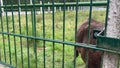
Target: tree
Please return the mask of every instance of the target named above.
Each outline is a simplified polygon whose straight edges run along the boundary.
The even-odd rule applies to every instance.
[[[108,22],[107,31],[107,35],[105,36],[109,37],[120,38],[120,0],[110,0],[110,5],[109,3],[110,8],[109,9]],[[102,68],[117,68],[118,62],[119,61],[118,58],[118,54],[108,53],[109,52],[104,52],[103,60],[103,64]]]

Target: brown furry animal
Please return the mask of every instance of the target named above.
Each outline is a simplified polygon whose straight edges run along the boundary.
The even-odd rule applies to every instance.
[[[80,53],[82,58],[85,63],[86,63],[86,53],[88,50],[88,68],[100,68],[101,63],[101,59],[102,53],[101,51],[89,49],[87,50],[86,48],[76,47],[76,56],[77,58],[79,54],[77,53]],[[88,42],[88,29],[89,19],[87,19],[79,28],[77,32],[77,36],[76,40],[78,41],[75,41],[79,43],[83,43],[87,44]],[[94,28],[96,30],[102,30],[104,26],[104,24],[95,20],[91,19],[90,32],[90,43],[88,44],[96,45],[96,39],[93,38],[93,32]]]

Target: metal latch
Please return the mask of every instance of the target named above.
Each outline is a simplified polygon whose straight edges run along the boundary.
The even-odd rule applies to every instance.
[[[104,34],[104,29],[102,30],[93,30],[93,39],[97,39],[98,34],[99,35],[103,36]]]
[[[116,51],[120,51],[120,39],[116,38],[107,37],[102,34],[104,34],[104,30],[102,31],[100,31],[97,35],[97,47],[111,50]]]

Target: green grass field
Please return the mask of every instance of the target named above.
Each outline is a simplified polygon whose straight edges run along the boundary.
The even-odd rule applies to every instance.
[[[11,53],[11,63],[13,66],[17,66],[18,68],[22,68],[22,60],[23,58],[23,62],[24,68],[28,68],[28,46],[29,48],[29,58],[30,66],[31,68],[35,68],[35,62],[36,64],[35,55],[35,43],[37,47],[36,49],[37,53],[37,58],[38,68],[43,68],[44,62],[43,64],[44,58],[44,57],[43,41],[41,40],[28,39],[28,42],[26,38],[21,37],[21,38],[18,36],[5,35],[0,34],[0,46],[1,54],[0,58],[2,59],[0,60],[9,64],[10,62],[10,54],[8,53]],[[32,20],[32,15],[28,14],[30,15],[20,15],[20,19],[18,15],[12,16],[14,17],[10,16],[6,17],[7,16],[2,17],[0,25],[0,32],[5,32],[9,31],[10,34],[20,34],[26,36],[27,36],[28,33],[28,36],[34,37],[35,35],[35,31],[34,27],[36,27],[36,36],[40,38],[43,38],[43,19],[42,14],[36,14],[36,26],[32,23],[33,19]],[[75,19],[76,21],[75,15],[75,11],[69,11],[71,12],[66,12],[65,19],[65,41],[68,42],[75,42]],[[63,40],[63,13],[62,11],[58,11],[53,15],[55,15],[54,24],[55,40]],[[74,47],[69,45],[65,45],[65,50],[64,54],[65,54],[64,58],[64,62],[65,68],[73,68],[73,66],[74,66],[72,62],[74,58]],[[53,40],[53,36],[52,13],[46,13],[45,16],[45,38],[48,39]],[[51,42],[46,41],[45,44],[45,48],[46,46],[45,52],[46,68],[52,68],[53,62],[53,43]],[[55,55],[55,59],[54,57],[55,64],[55,68],[61,68],[62,66],[63,45],[64,44],[56,43],[55,43],[55,49],[54,47]],[[104,22],[105,20],[105,11],[93,11],[92,14],[92,18],[97,20],[101,22]],[[89,17],[89,12],[87,11],[79,11],[78,14],[78,26],[86,19]],[[77,59],[77,62],[76,67],[82,68],[84,67],[84,63],[80,57],[80,55]],[[28,26],[26,26],[26,16],[27,18]],[[21,52],[21,48],[22,46],[22,50]],[[5,54],[3,53],[6,52]],[[20,27],[21,25],[21,29]],[[22,52],[22,56],[21,54]],[[6,62],[5,60],[6,58]],[[27,29],[29,30],[26,30]]]

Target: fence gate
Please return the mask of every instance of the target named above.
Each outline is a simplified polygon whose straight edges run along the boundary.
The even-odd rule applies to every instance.
[[[71,68],[85,68],[83,67],[90,65],[86,63],[79,57],[74,61],[73,61],[76,56],[76,52],[74,47],[77,46],[84,48],[105,51],[109,51],[113,52],[113,51],[95,47],[96,46],[88,46],[91,44],[77,43],[76,42],[77,32],[78,26],[82,24],[83,21],[89,18],[89,25],[92,18],[102,22],[106,22],[107,17],[107,13],[106,13],[108,10],[107,1],[96,1],[88,0],[90,1],[82,0],[77,0],[73,2],[67,2],[67,0],[65,0],[58,2],[53,0],[49,1],[49,3],[43,0],[39,2],[40,1],[34,0],[30,1],[26,0],[22,0],[18,2],[17,2],[13,0],[5,0],[3,1],[4,5],[0,7],[0,9],[4,9],[4,12],[1,12],[0,23],[0,64],[5,66],[6,67],[15,68],[13,67],[22,68]],[[90,40],[90,33],[88,33],[88,37]],[[90,30],[87,31],[90,32]],[[102,41],[97,41],[100,42]]]

